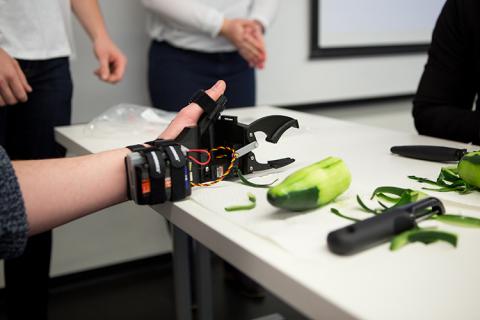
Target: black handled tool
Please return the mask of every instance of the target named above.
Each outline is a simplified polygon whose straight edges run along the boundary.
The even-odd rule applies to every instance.
[[[416,227],[417,223],[433,215],[445,214],[445,210],[443,205],[439,199],[431,197],[403,206],[392,208],[383,213],[370,218],[350,225],[332,232],[328,234],[327,243],[330,250],[335,253],[341,255],[349,255],[366,249],[389,240],[396,235]]]
[[[467,153],[467,149],[459,149],[439,146],[419,145],[407,145],[405,146],[395,146],[391,148],[391,152],[398,155],[406,157],[424,160],[440,162],[445,162],[458,161]]]

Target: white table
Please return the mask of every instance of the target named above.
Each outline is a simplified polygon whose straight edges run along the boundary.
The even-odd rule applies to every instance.
[[[479,319],[478,292],[480,282],[480,251],[477,247],[480,242],[480,230],[444,227],[459,234],[459,246],[455,249],[442,242],[430,245],[414,244],[395,252],[390,252],[386,244],[349,257],[336,256],[327,250],[325,237],[311,257],[305,255],[305,248],[313,245],[292,242],[291,246],[283,246],[251,228],[257,212],[281,224],[290,218],[303,219],[315,216],[320,236],[349,223],[329,213],[328,206],[295,218],[293,214],[280,213],[260,202],[256,210],[237,219],[213,209],[211,203],[202,203],[202,196],[193,199],[152,207],[179,228],[209,249],[254,279],[309,318],[320,319],[344,319],[348,318],[379,319]],[[268,107],[227,110],[224,114],[240,116],[240,122],[247,122],[269,114],[280,114],[298,118],[301,128],[295,133],[291,128],[273,149],[264,142],[255,153],[260,160],[279,158],[278,154],[298,159],[292,168],[314,162],[334,154],[344,159],[352,172],[353,180],[348,196],[370,192],[377,186],[390,185],[420,189],[421,185],[405,177],[410,174],[435,178],[443,164],[414,160],[391,155],[389,150],[392,145],[424,144],[465,147],[459,143],[365,126],[288,110]],[[95,152],[148,140],[154,137],[130,137],[126,139],[99,139],[85,136],[82,125],[57,128],[57,141],[75,153]],[[476,205],[480,206],[480,196],[476,194],[459,199],[457,195],[442,194],[441,199],[446,200],[447,210],[459,210],[455,201],[465,201],[469,206],[469,213],[475,216]],[[235,190],[240,196],[232,202],[241,201],[245,187],[239,184],[224,183],[207,191],[223,201]]]

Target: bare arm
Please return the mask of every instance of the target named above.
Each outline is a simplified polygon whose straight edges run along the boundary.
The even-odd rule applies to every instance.
[[[129,151],[125,148],[92,155],[70,158],[33,161],[16,161],[12,163],[18,179],[25,203],[31,235],[54,227],[99,210],[126,200],[126,179],[123,159]]]
[[[126,148],[114,150],[86,156],[72,158],[13,162],[13,164],[24,200],[31,235],[50,229],[104,208],[127,200],[127,180],[124,165],[124,158],[130,151]],[[174,139],[185,127],[195,125],[203,111],[197,104],[191,104],[181,110],[169,126],[159,137],[166,139]],[[225,83],[221,81],[206,92],[215,100],[225,91]]]
[[[100,8],[97,0],[72,0],[71,2],[73,11],[86,31],[92,41],[94,52],[100,65],[95,74],[103,81],[111,83],[116,83],[122,79],[124,74],[127,62],[127,59],[114,43],[111,39],[106,29],[104,21],[100,11]]]

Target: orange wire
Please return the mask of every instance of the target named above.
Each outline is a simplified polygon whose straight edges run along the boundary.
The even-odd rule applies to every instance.
[[[220,182],[224,180],[226,176],[228,176],[230,173],[232,169],[237,158],[236,153],[234,149],[229,147],[220,146],[212,149],[209,151],[214,152],[220,150],[230,151],[231,153],[231,160],[229,165],[223,175],[212,181],[203,183],[191,183],[192,186],[210,186]]]

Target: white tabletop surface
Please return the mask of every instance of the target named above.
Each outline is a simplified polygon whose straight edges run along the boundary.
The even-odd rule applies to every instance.
[[[305,213],[286,213],[269,206],[265,199],[266,190],[248,188],[238,183],[226,182],[208,189],[195,189],[189,200],[152,207],[165,217],[216,253],[256,280],[309,318],[320,319],[476,319],[480,318],[477,293],[480,286],[480,250],[476,249],[480,241],[480,230],[443,226],[438,227],[458,234],[460,240],[456,249],[442,242],[430,245],[412,244],[396,252],[389,252],[388,243],[353,256],[341,257],[330,253],[326,246],[326,233],[350,223],[331,214],[329,206]],[[356,194],[365,195],[378,186],[389,185],[420,189],[421,185],[407,178],[407,174],[435,178],[443,164],[403,158],[390,154],[389,150],[392,145],[424,144],[465,147],[465,145],[448,141],[365,126],[299,112],[268,107],[253,108],[228,110],[223,114],[238,115],[241,122],[247,123],[269,114],[282,114],[297,118],[302,129],[290,129],[275,146],[267,143],[259,136],[261,146],[255,152],[258,160],[269,160],[289,156],[297,160],[293,165],[275,172],[263,173],[258,181],[268,181],[275,177],[282,177],[291,171],[329,156],[338,156],[344,159],[353,174],[352,186],[334,205],[353,215],[368,217],[359,211],[351,211],[349,204]],[[155,137],[121,135],[97,137],[85,131],[84,125],[57,128],[56,139],[71,151],[78,154],[96,152],[149,140]],[[480,194],[463,195],[433,193],[443,200],[449,213],[462,213],[480,217]],[[247,191],[257,194],[258,206],[250,212],[229,214],[222,210],[225,205],[243,202]]]

